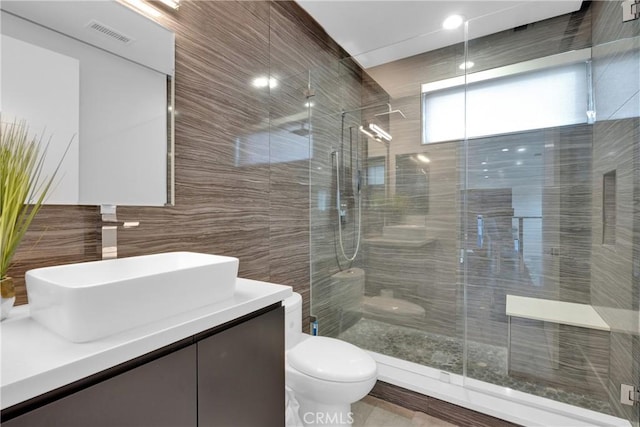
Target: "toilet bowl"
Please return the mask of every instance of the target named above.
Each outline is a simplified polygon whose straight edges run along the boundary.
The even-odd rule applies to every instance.
[[[286,384],[292,391],[299,405],[298,415],[304,426],[348,426],[352,424],[351,404],[361,399],[369,393],[375,384],[377,377],[376,362],[363,350],[346,342],[326,337],[310,336],[301,332],[302,300],[299,294],[295,293],[285,300],[285,373]]]

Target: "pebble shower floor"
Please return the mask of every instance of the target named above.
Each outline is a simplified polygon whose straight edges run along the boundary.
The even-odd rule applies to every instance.
[[[463,373],[463,342],[459,339],[426,332],[407,327],[390,324],[375,320],[363,318],[341,334],[339,338],[365,349],[437,369],[458,374]],[[612,413],[608,402],[559,388],[507,376],[507,348],[478,343],[470,341],[468,350],[470,363],[468,367],[468,377],[490,383],[603,413],[608,414]]]

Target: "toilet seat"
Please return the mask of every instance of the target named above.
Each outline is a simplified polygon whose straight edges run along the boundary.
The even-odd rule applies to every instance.
[[[314,336],[304,340],[287,352],[287,361],[292,368],[311,377],[327,381],[346,383],[360,382],[368,380],[378,375],[375,361],[363,350],[351,344],[332,338]]]

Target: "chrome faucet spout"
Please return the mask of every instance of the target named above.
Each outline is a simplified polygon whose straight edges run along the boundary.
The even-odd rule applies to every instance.
[[[119,221],[117,218],[115,205],[101,205],[100,208],[101,217],[100,236],[101,243],[100,244],[101,251],[100,253],[103,260],[117,258],[118,253],[117,236],[118,227],[125,229],[138,227],[140,223],[139,221]]]

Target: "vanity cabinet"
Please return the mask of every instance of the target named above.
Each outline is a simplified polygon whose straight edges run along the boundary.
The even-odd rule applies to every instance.
[[[195,369],[196,351],[195,344],[187,347],[157,359],[40,407],[18,417],[2,423],[3,427],[63,426],[68,427],[160,426],[196,426],[196,373]]]
[[[198,341],[198,416],[199,426],[205,427],[216,426],[284,426],[285,418],[284,392],[285,388],[284,367],[284,326],[282,309],[269,312],[231,328]]]
[[[203,427],[226,426],[283,426],[285,413],[284,394],[284,309],[278,304],[201,333],[64,387],[2,411],[2,427],[36,427],[40,426],[85,427],[199,426]]]

